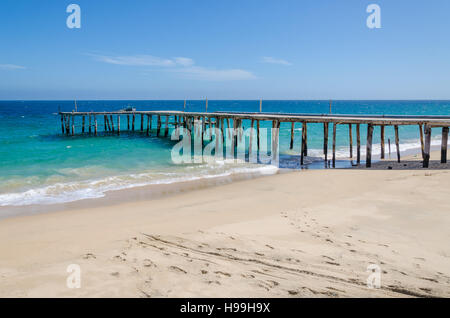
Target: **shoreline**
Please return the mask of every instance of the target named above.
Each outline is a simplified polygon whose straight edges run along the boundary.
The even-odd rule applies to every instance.
[[[153,199],[86,208],[3,219],[0,223],[0,275],[2,282],[0,297],[31,297],[35,296],[86,297],[328,297],[450,297],[450,251],[448,245],[450,220],[447,190],[450,185],[447,163],[445,169],[435,170],[340,169],[297,171],[196,190]],[[67,267],[70,263],[80,265],[82,272],[82,288],[70,289],[66,287]],[[382,284],[380,289],[370,289],[366,287],[367,267],[374,263],[382,269]],[[433,152],[431,160],[437,160],[439,153]]]
[[[180,181],[166,184],[154,184],[135,186],[128,188],[104,191],[104,197],[90,198],[84,198],[62,203],[44,204],[34,204],[14,206],[4,206],[0,207],[0,220],[20,216],[34,215],[43,213],[56,212],[94,207],[106,207],[122,203],[144,201],[150,199],[154,199],[171,196],[176,194],[229,184],[245,180],[256,179],[277,174],[281,174],[307,170],[328,170],[332,168],[325,168],[323,159],[315,158],[308,164],[300,168],[279,168],[273,173],[267,173],[259,171],[242,173],[233,173],[227,176],[220,176],[209,178],[204,177],[197,180]],[[417,169],[421,167],[416,163],[421,151],[421,148],[413,148],[402,152],[401,151],[402,161],[407,161],[414,160],[415,164],[410,166],[403,167],[400,165],[395,164],[396,156],[396,152],[391,152],[391,159],[386,152],[387,159],[380,159],[380,154],[372,155],[373,165],[372,169],[388,169],[389,164],[384,164],[392,162],[392,167],[406,169],[410,168]],[[363,160],[359,166],[354,165],[355,157],[351,160],[350,158],[338,157],[336,161],[336,169],[366,169]],[[440,165],[432,162],[428,169],[440,169]],[[437,152],[440,148],[440,146],[435,145],[431,147],[431,152]],[[290,161],[299,161],[300,156],[290,156]]]

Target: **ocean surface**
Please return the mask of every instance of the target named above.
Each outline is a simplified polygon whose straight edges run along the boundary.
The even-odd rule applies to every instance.
[[[219,161],[212,163],[176,165],[171,161],[171,151],[176,142],[167,138],[155,138],[154,130],[150,137],[140,131],[140,116],[136,118],[136,132],[126,132],[126,118],[121,119],[121,135],[103,132],[103,118],[99,118],[99,136],[87,135],[62,136],[60,118],[55,114],[59,111],[73,111],[74,101],[0,101],[0,206],[24,206],[34,204],[54,204],[104,196],[107,191],[123,189],[146,185],[173,184],[184,181],[209,179],[214,178],[223,179],[238,174],[258,175],[276,173],[280,168],[268,165]],[[332,114],[424,115],[450,115],[450,101],[332,101]],[[130,105],[138,110],[183,110],[183,101],[122,101],[77,101],[77,111],[106,111],[119,110]],[[263,101],[263,112],[329,114],[329,101]],[[301,125],[296,126],[294,149],[290,151],[290,123],[283,123],[280,132],[280,156],[281,168],[299,169],[298,155],[300,150]],[[322,159],[323,128],[322,124],[310,124],[308,128],[308,162],[311,167]],[[208,101],[208,111],[236,111],[259,112],[259,101],[217,101]],[[420,147],[418,127],[400,127],[401,152]],[[348,125],[341,125],[337,131],[337,158],[348,157]],[[205,101],[187,101],[186,111],[204,111]],[[380,134],[378,126],[374,132],[374,154],[380,153]],[[392,127],[386,127],[386,153],[389,138],[393,144],[394,132]],[[440,145],[440,131],[433,131],[432,145]],[[365,144],[366,128],[361,127],[361,142]],[[260,126],[271,128],[271,123],[265,122]],[[244,127],[249,127],[250,123],[244,121]],[[366,149],[362,146],[362,157]],[[395,143],[391,147],[395,152]],[[156,120],[151,127],[156,127]],[[330,128],[330,142],[332,132]],[[356,137],[354,128],[354,141]]]

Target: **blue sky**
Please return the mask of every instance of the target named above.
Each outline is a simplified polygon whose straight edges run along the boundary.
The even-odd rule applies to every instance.
[[[0,8],[0,99],[204,99],[370,99],[450,99],[450,0],[394,0],[378,1],[352,0],[341,1],[333,0],[281,0],[277,1],[255,0],[164,0],[107,1],[103,0],[39,0],[1,0]],[[71,2],[81,6],[81,29],[68,29],[66,8]],[[366,7],[374,2],[381,7],[381,29],[368,29]]]

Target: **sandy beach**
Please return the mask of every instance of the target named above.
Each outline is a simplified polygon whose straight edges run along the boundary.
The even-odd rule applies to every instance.
[[[450,205],[449,201],[450,175],[449,165],[437,163],[440,153],[433,152],[431,169],[421,169],[418,156],[411,156],[399,164],[389,161],[378,162],[372,169],[348,169],[304,170],[253,179],[146,200],[88,207],[4,219],[0,221],[0,297],[7,297],[299,297],[450,297]],[[71,289],[66,286],[69,264],[78,264],[81,269],[81,288]],[[370,274],[366,269],[371,263],[379,266],[381,273],[381,288],[368,288],[366,281]]]

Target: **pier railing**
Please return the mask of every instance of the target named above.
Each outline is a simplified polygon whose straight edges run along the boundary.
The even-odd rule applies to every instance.
[[[103,117],[104,131],[121,133],[120,119],[125,116],[127,121],[127,130],[135,131],[136,116],[140,116],[140,131],[149,135],[152,129],[152,117],[156,115],[157,121],[156,135],[168,137],[169,126],[176,128],[183,127],[191,131],[195,123],[200,123],[202,140],[203,142],[203,132],[207,127],[221,130],[223,136],[224,127],[232,128],[233,141],[242,127],[242,120],[250,120],[252,129],[256,123],[257,144],[259,152],[260,136],[260,121],[272,121],[272,129],[279,129],[281,122],[291,122],[291,132],[290,149],[294,147],[294,123],[302,123],[302,132],[300,158],[300,164],[303,164],[308,148],[307,128],[309,124],[323,124],[324,137],[323,142],[325,165],[328,161],[328,146],[329,124],[333,125],[332,144],[332,166],[335,167],[336,155],[336,129],[338,125],[348,125],[349,131],[349,142],[350,158],[353,158],[353,136],[352,132],[354,125],[356,130],[356,163],[361,164],[361,141],[360,126],[363,124],[367,125],[366,156],[366,167],[371,167],[372,157],[373,132],[375,126],[380,126],[381,159],[385,158],[385,126],[394,126],[397,161],[400,162],[399,132],[398,127],[406,125],[410,126],[417,125],[420,132],[420,139],[424,168],[429,167],[431,142],[431,128],[442,127],[441,162],[446,164],[447,158],[448,135],[450,124],[450,116],[440,116],[356,115],[298,114],[280,113],[223,112],[189,112],[160,110],[162,111],[120,111],[98,112],[60,112],[61,120],[61,129],[63,134],[75,135],[75,118],[81,118],[81,133],[98,134],[98,117]],[[279,141],[279,134],[275,134],[272,138],[272,149],[277,149]],[[164,129],[163,135],[160,130]]]

